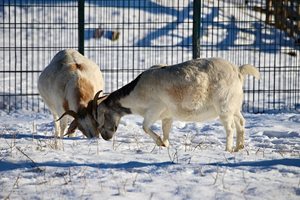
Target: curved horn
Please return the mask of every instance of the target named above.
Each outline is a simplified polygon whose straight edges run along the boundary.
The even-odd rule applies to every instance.
[[[61,120],[65,115],[69,115],[75,118],[76,119],[78,119],[78,116],[76,112],[71,110],[69,110],[64,113],[62,115],[58,120],[55,121],[57,121]]]
[[[93,110],[97,109],[97,101],[99,97],[99,94],[103,91],[101,90],[97,92],[94,97],[93,102]]]
[[[107,97],[109,95],[105,95],[100,97],[97,99],[100,100]]]

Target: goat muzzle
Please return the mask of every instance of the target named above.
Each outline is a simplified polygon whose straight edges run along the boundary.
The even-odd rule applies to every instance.
[[[101,131],[101,135],[104,140],[110,140],[113,136],[113,134],[110,134],[106,132]]]

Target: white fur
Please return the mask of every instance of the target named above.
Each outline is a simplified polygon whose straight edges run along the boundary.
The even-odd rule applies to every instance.
[[[154,66],[141,74],[133,90],[126,96],[121,97],[109,107],[108,103],[101,103],[98,107],[98,113],[102,112],[115,112],[116,107],[127,108],[134,114],[138,114],[144,117],[143,126],[144,131],[152,137],[158,146],[169,146],[169,134],[173,120],[190,121],[199,122],[219,117],[226,131],[227,138],[226,147],[226,151],[233,151],[233,140],[234,128],[237,132],[236,151],[244,147],[244,131],[245,120],[241,113],[241,108],[243,100],[243,84],[245,75],[249,74],[259,78],[259,73],[257,69],[250,65],[245,65],[238,67],[228,61],[218,58],[211,58],[207,59],[197,59],[171,66],[160,67]],[[163,140],[149,127],[158,120],[162,120]],[[118,98],[112,97],[126,89],[126,85],[118,91],[108,96],[103,102],[108,102]],[[108,126],[104,115],[99,114],[97,119],[104,123],[103,127]],[[118,117],[109,117],[117,119],[118,121]],[[102,128],[103,131],[109,128]],[[124,115],[120,113],[120,117]]]
[[[96,92],[103,89],[104,86],[102,74],[98,65],[82,55],[74,49],[66,49],[57,53],[41,74],[38,81],[38,89],[41,96],[53,115],[55,122],[55,132],[56,136],[63,137],[67,124],[67,118],[65,117],[58,121],[57,120],[66,110],[66,104],[69,109],[76,112],[81,108],[85,108],[90,100],[92,99]],[[79,124],[85,129],[92,128],[85,122],[89,119],[85,118]],[[76,64],[80,65],[82,68],[79,69],[75,68]],[[83,98],[82,99],[83,95],[88,95]],[[84,88],[80,90],[81,87]]]

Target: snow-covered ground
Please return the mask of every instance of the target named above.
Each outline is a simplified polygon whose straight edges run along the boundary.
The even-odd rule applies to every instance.
[[[145,134],[141,128],[142,118],[133,115],[124,117],[113,140],[107,141],[100,139],[91,140],[83,138],[81,133],[76,131],[77,137],[73,138],[57,139],[53,137],[54,128],[52,117],[48,112],[40,113],[28,111],[23,108],[10,113],[0,110],[0,199],[7,199],[175,199],[300,199],[300,111],[291,112],[256,114],[243,113],[246,119],[246,148],[236,153],[225,152],[225,133],[223,127],[218,120],[201,123],[174,122],[170,136],[171,148],[160,148],[155,145],[150,137]],[[287,60],[279,60],[281,51],[271,52],[257,47],[266,47],[270,44],[276,44],[277,40],[288,40],[282,32],[274,29],[271,33],[265,33],[267,40],[264,46],[258,45],[261,34],[260,24],[250,24],[253,30],[245,33],[241,27],[238,34],[228,32],[233,27],[238,28],[233,17],[230,22],[231,17],[245,12],[249,23],[254,22],[258,14],[246,9],[238,10],[215,10],[214,1],[207,1],[202,14],[204,19],[210,18],[225,19],[225,24],[216,23],[208,26],[217,26],[202,35],[204,44],[216,43],[221,44],[218,52],[207,51],[202,53],[201,57],[218,56],[226,58],[237,64],[251,63],[257,66],[263,61],[271,66],[281,66],[283,61],[289,67],[299,63],[299,57],[292,57]],[[115,45],[127,46],[138,45],[138,41],[155,45],[165,45],[174,42],[191,43],[191,32],[184,32],[184,24],[176,22],[176,8],[171,12],[164,8],[165,14],[157,14],[154,9],[139,10],[128,6],[124,8],[105,9],[107,15],[91,15],[89,19],[90,24],[86,28],[93,28],[92,23],[103,22],[117,22],[121,19],[129,22],[117,44],[107,39],[99,40],[88,38],[85,44],[97,47]],[[99,56],[96,51],[87,52],[87,56],[97,62],[103,70],[108,70],[120,63],[125,63],[124,68],[141,66],[136,73],[155,64],[160,63],[162,59],[169,64],[174,63],[176,59],[188,60],[191,56],[191,50],[187,48],[183,50],[178,46],[180,56],[168,51],[147,52],[147,46],[139,49],[141,51],[123,51],[115,55],[105,51]],[[10,33],[6,30],[0,33],[0,42],[6,46],[15,40],[14,46],[38,46],[40,41],[44,45],[72,46],[72,42],[47,29],[46,24],[41,33],[30,29],[19,33],[12,33],[11,39],[7,40]],[[62,18],[50,13],[59,12],[59,8],[36,9],[32,7],[4,7],[2,15],[7,15],[9,10],[16,15],[16,20],[11,20],[24,23],[25,17],[34,14],[32,19],[28,18],[30,23],[41,23],[49,17],[50,21],[55,23],[76,18],[76,7],[62,12]],[[6,69],[10,69],[10,64],[24,62],[23,67],[27,65],[35,70],[41,70],[55,53],[34,52],[23,55],[20,51],[0,59]],[[37,73],[29,76],[21,73],[9,78],[3,74],[0,78],[0,88],[5,88],[8,93],[19,93],[26,90],[33,93],[37,92],[36,87]],[[262,73],[261,83],[251,78],[246,81],[245,89],[258,88],[262,90],[273,87],[272,83],[286,85],[285,80],[295,80],[289,89],[296,88],[299,72],[291,73],[279,83],[274,80],[282,74],[274,74],[270,73]],[[130,32],[140,20],[146,21],[159,19],[160,16],[168,22],[161,24],[161,28],[172,26],[162,33],[149,27],[138,34]],[[119,87],[133,78],[137,74],[128,74],[124,73],[119,76],[106,75],[107,86],[106,93],[110,89]],[[274,98],[280,102],[290,98],[284,94],[275,95],[263,92],[260,100],[250,105],[257,107],[274,102]],[[16,96],[15,103],[19,108],[27,102],[34,107],[43,107],[41,101],[27,97],[20,100]],[[245,50],[237,57],[232,50],[234,44],[248,44],[257,51]],[[171,1],[153,0],[146,2],[169,6]],[[151,127],[159,133],[162,126],[158,123]],[[102,13],[103,9],[99,6],[91,13]],[[186,22],[191,22],[192,17],[182,16]],[[3,97],[4,109],[10,104]],[[252,96],[245,96],[245,100],[249,103]],[[184,1],[184,7],[191,1]],[[219,1],[224,4],[231,1]],[[211,33],[216,28],[220,31]],[[60,41],[64,42],[60,44],[54,43]],[[300,50],[294,50],[298,55]],[[62,33],[68,29],[61,29]],[[114,6],[113,0],[110,6]]]
[[[273,199],[299,199],[300,195],[300,114],[291,113],[273,114],[244,114],[247,121],[246,128],[246,149],[236,153],[229,153],[224,151],[225,145],[225,134],[222,126],[218,120],[202,123],[189,123],[175,122],[170,136],[171,148],[158,148],[141,128],[142,118],[135,116],[128,116],[123,118],[116,135],[112,141],[82,139],[80,133],[74,138],[56,139],[52,137],[54,129],[51,115],[22,111],[17,111],[10,114],[0,112],[0,198],[13,199]],[[152,129],[160,131],[160,124],[156,123]]]

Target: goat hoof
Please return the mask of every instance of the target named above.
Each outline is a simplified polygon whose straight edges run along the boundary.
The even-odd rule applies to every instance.
[[[235,149],[234,151],[237,152],[242,149],[244,149],[244,145],[238,145]]]
[[[169,147],[169,141],[168,140],[164,140],[164,141],[160,138],[159,137],[156,141],[156,144],[159,146],[165,147]]]
[[[226,147],[225,151],[230,152],[230,153],[234,152],[233,149],[234,148],[228,148]]]
[[[163,145],[161,146],[168,147],[169,147],[169,142],[170,141],[167,140],[163,141]]]
[[[156,143],[159,147],[160,146],[166,147],[165,144],[160,137],[158,139],[157,137]]]

